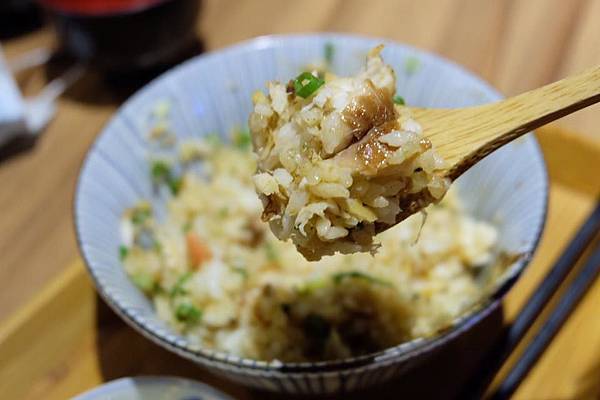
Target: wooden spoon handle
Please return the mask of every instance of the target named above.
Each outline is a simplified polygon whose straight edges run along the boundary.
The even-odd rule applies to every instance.
[[[415,110],[415,117],[419,122],[422,113],[423,127],[425,135],[430,138],[438,152],[453,166],[447,175],[454,180],[471,166],[496,149],[522,135],[536,128],[600,101],[600,65],[579,74],[499,102],[460,110]]]

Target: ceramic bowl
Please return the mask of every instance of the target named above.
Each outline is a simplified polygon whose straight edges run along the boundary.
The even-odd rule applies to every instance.
[[[499,244],[503,250],[526,255],[510,267],[495,292],[478,311],[458,319],[454,327],[431,339],[418,339],[375,353],[350,359],[313,363],[289,363],[256,361],[209,349],[193,349],[185,338],[172,330],[157,317],[150,302],[128,279],[119,260],[119,220],[124,210],[141,199],[151,199],[160,216],[164,208],[164,199],[154,197],[148,173],[146,136],[148,115],[159,100],[171,103],[172,128],[179,138],[195,137],[214,132],[226,133],[235,126],[243,126],[251,109],[251,93],[264,88],[267,81],[277,79],[284,81],[297,74],[307,62],[322,59],[325,45],[331,42],[335,49],[332,69],[339,74],[353,74],[362,66],[367,51],[377,44],[384,43],[383,57],[397,70],[397,89],[410,105],[428,107],[462,107],[495,101],[501,98],[500,94],[481,79],[450,61],[424,51],[382,39],[333,34],[261,37],[197,57],[173,69],[149,84],[124,104],[95,141],[82,167],[76,192],[75,220],[80,248],[97,289],[110,306],[132,327],[161,346],[242,384],[280,392],[301,393],[326,393],[353,390],[398,377],[444,346],[467,332],[498,307],[499,301],[527,265],[536,247],[544,225],[547,203],[548,182],[543,157],[534,136],[528,135],[508,145],[491,155],[465,174],[455,183],[468,211],[478,218],[492,222],[499,230]]]

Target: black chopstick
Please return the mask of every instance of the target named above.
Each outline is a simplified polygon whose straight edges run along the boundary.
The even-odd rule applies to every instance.
[[[551,342],[571,313],[592,285],[600,272],[600,244],[594,251],[565,293],[547,320],[527,347],[522,355],[515,364],[507,376],[490,398],[492,400],[501,400],[508,399],[514,393]]]
[[[538,316],[574,266],[589,244],[594,238],[600,229],[600,201],[598,201],[594,209],[580,228],[565,250],[531,296],[504,335],[502,340],[492,351],[482,364],[484,368],[465,386],[466,392],[460,398],[480,399],[482,395],[504,363],[523,338]]]

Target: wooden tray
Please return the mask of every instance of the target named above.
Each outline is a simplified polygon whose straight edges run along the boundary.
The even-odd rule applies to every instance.
[[[272,397],[224,382],[191,363],[165,351],[148,341],[128,327],[110,311],[95,293],[81,261],[77,260],[26,305],[0,326],[0,396],[4,399],[64,399],[118,377],[136,375],[179,375],[199,379],[226,391],[235,397],[247,399]],[[547,128],[539,131],[538,137],[543,148],[552,182],[549,213],[545,233],[533,262],[508,296],[505,303],[505,317],[510,320],[559,254],[592,207],[600,191],[600,144],[554,128]],[[575,399],[596,398],[600,397],[600,282],[597,282],[514,397],[520,399]]]

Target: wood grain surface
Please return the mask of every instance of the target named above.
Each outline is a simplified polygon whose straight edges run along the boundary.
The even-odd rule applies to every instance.
[[[186,376],[201,380],[219,388],[242,400],[289,399],[285,397],[254,392],[226,382],[155,345],[127,326],[96,296],[81,261],[75,261],[5,323],[0,325],[0,393],[11,399],[29,399],[62,400],[107,381],[121,377],[141,374]],[[535,257],[504,303],[504,318],[510,321],[562,251],[564,247],[593,206],[598,194],[598,186],[590,185],[600,168],[600,146],[555,129],[543,129],[538,135],[547,160],[551,181],[550,204],[545,232]],[[596,400],[600,398],[600,321],[597,314],[600,301],[600,280],[592,288],[515,395],[517,400],[546,399]],[[404,398],[433,399],[448,398],[449,393],[454,393],[478,365],[479,359],[493,341],[502,323],[502,314],[497,313],[483,325],[472,331],[440,356],[433,358],[401,380],[343,398],[348,400],[370,398],[381,400]],[[576,161],[565,164],[564,159]],[[571,280],[571,275],[563,287]]]

